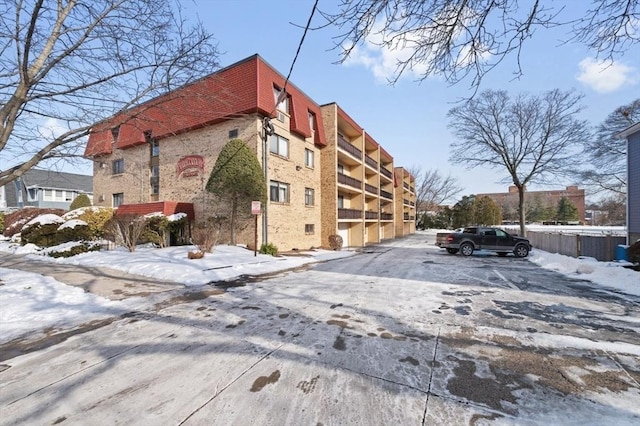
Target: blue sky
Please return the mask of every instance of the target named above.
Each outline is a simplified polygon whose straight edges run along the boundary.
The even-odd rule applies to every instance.
[[[455,139],[447,127],[447,112],[460,99],[471,95],[470,80],[451,86],[437,77],[416,83],[416,75],[406,75],[395,86],[388,86],[383,77],[388,70],[383,66],[391,54],[372,48],[361,49],[361,55],[348,64],[338,65],[339,52],[332,49],[336,28],[324,28],[308,32],[290,80],[319,104],[336,102],[362,126],[394,157],[396,166],[420,166],[426,169],[436,168],[445,174],[452,173],[464,189],[463,194],[506,191],[509,183],[499,183],[506,175],[499,170],[485,169],[467,170],[463,167],[449,165],[449,144]],[[515,58],[510,58],[489,74],[480,89],[504,89],[511,93],[528,92],[535,94],[556,88],[567,90],[573,88],[585,95],[584,102],[586,108],[581,117],[597,126],[617,107],[625,104],[640,96],[640,47],[636,47],[604,72],[591,62],[592,55],[581,44],[561,44],[566,30],[540,31],[527,43],[521,59],[524,75],[514,81]],[[313,5],[313,0],[186,0],[183,4],[187,18],[197,16],[215,36],[219,43],[221,65],[225,66],[257,53],[286,77]],[[319,9],[334,9],[336,0],[319,0]],[[311,27],[323,24],[321,15],[316,14]],[[545,188],[558,188],[573,182],[557,182]],[[574,9],[587,2],[569,2]]]

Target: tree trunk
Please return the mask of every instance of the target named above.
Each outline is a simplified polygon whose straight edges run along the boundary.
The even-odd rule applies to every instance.
[[[232,202],[231,216],[230,223],[230,229],[231,233],[230,244],[232,245],[236,245],[236,219],[238,202],[236,197],[233,197]]]
[[[524,190],[525,190],[524,186],[517,186],[518,190],[519,200],[518,208],[520,228],[520,234],[522,237],[526,237],[526,225],[525,208],[524,203],[525,197]]]

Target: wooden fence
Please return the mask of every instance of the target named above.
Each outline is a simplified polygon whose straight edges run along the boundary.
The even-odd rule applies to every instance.
[[[529,231],[526,235],[533,247],[549,252],[575,257],[583,256],[595,258],[600,261],[608,261],[615,260],[617,247],[626,243],[626,236],[600,235],[579,235],[552,233]]]

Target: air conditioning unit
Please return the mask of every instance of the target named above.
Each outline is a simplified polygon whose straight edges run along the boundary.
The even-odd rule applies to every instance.
[[[279,111],[277,111],[277,118],[280,122],[284,122],[285,120],[285,114],[283,112]]]

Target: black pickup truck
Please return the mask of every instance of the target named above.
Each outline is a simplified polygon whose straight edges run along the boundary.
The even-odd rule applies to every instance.
[[[525,238],[514,236],[499,228],[491,227],[467,227],[460,232],[444,233],[438,233],[436,237],[436,245],[447,250],[448,253],[455,254],[459,252],[466,256],[471,256],[475,250],[488,250],[496,252],[500,256],[505,256],[509,253],[513,253],[517,257],[526,257],[532,249],[530,242]]]

